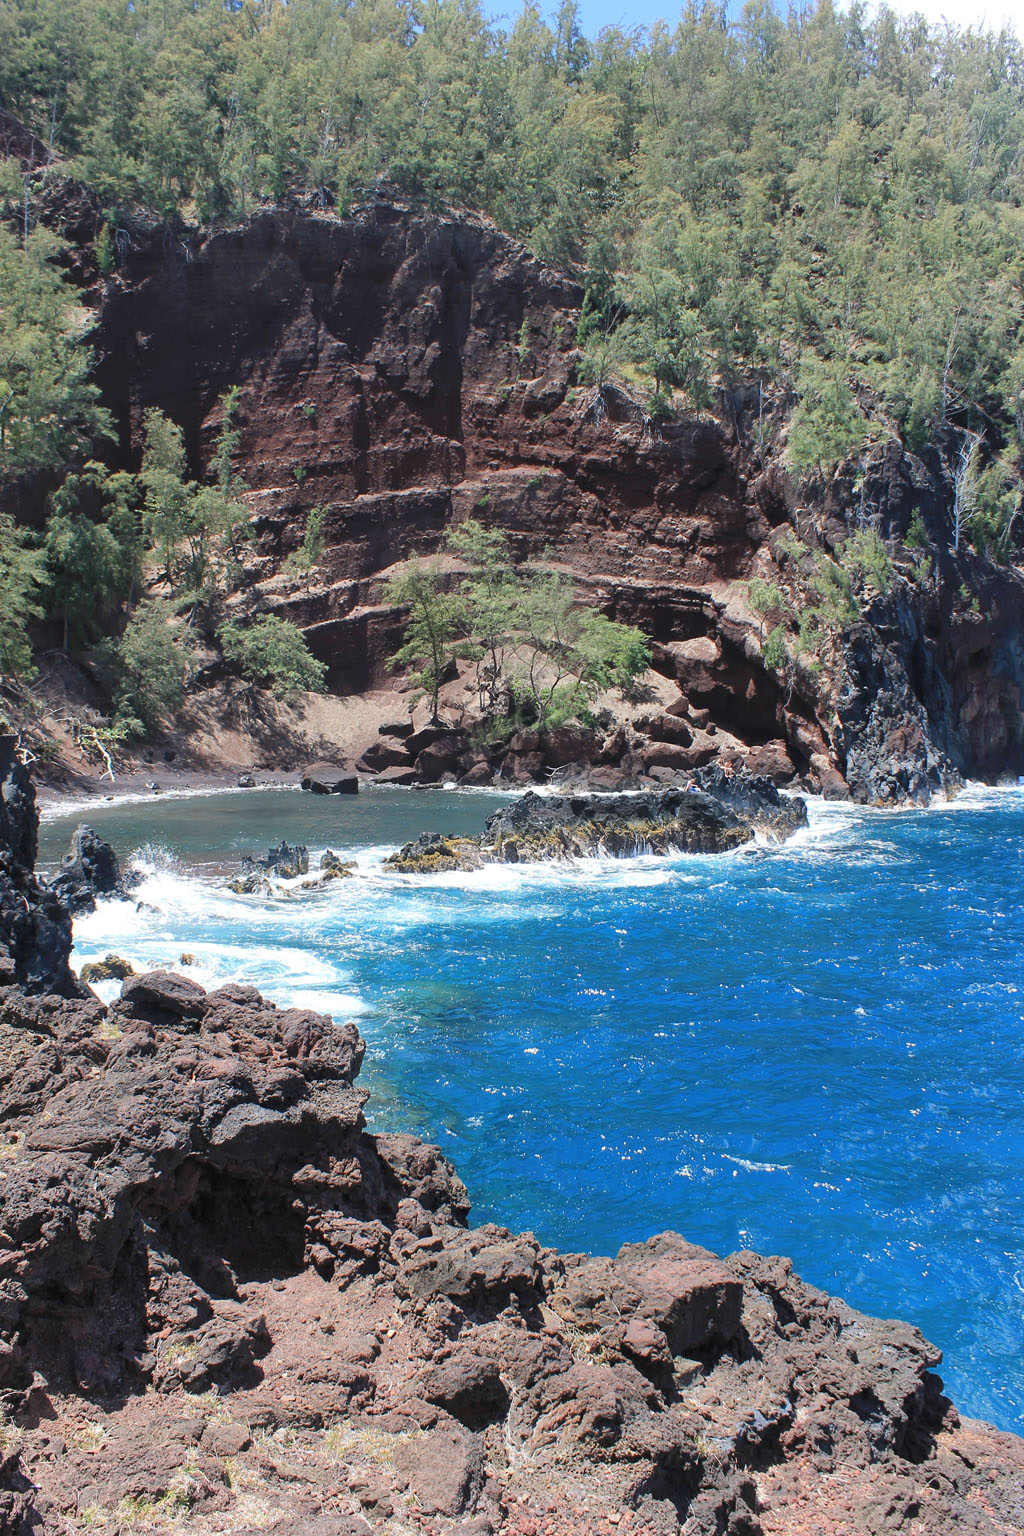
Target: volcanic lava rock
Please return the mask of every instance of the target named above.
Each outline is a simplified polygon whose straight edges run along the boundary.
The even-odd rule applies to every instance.
[[[336,794],[357,794],[359,786],[357,777],[345,768],[326,763],[317,763],[304,769],[301,778],[301,789],[319,795]]]
[[[309,850],[303,845],[290,846],[283,840],[280,845],[270,847],[264,859],[249,857],[244,858],[239,876],[229,882],[228,888],[237,894],[267,894],[272,888],[272,878],[278,880],[292,880],[309,873]]]
[[[71,917],[61,900],[37,880],[34,873],[37,845],[37,822],[34,785],[16,753],[14,736],[0,736],[0,985],[16,982],[30,993],[51,992],[67,997],[81,995],[82,989],[67,964],[71,949]]]
[[[809,824],[806,803],[802,798],[781,793],[768,776],[726,772],[719,764],[710,764],[697,770],[692,777],[694,783],[720,803],[750,821],[751,825],[774,840],[783,841]]]
[[[87,824],[80,824],[72,835],[69,850],[61,859],[60,871],[49,887],[74,916],[95,910],[97,897],[129,896],[132,882],[122,876],[116,853],[110,843],[101,838]]]
[[[80,972],[81,981],[90,985],[97,981],[118,980],[122,981],[134,975],[134,968],[128,961],[113,953],[108,953],[103,960],[89,963],[82,966]]]
[[[385,861],[387,867],[407,874],[479,868],[492,863],[518,863],[600,855],[633,856],[645,854],[722,853],[750,841],[761,827],[781,841],[807,822],[805,802],[785,799],[768,779],[731,779],[719,771],[719,776],[709,775],[706,788],[672,789],[629,795],[594,795],[542,796],[532,792],[490,815],[480,838],[425,833]]]
[[[671,1536],[778,1536],[814,1527],[866,1536],[891,1528],[888,1510],[904,1511],[918,1535],[1007,1536],[1024,1515],[1024,1442],[958,1420],[933,1372],[940,1355],[909,1325],[872,1320],[796,1279],[787,1260],[740,1253],[721,1259],[669,1232],[607,1258],[558,1253],[496,1225],[468,1228],[466,1190],[441,1152],[407,1135],[367,1135],[356,1079],[364,1048],[355,1028],[302,1009],[279,1010],[242,985],[207,993],[183,977],[157,972],[127,980],[119,1003],[28,996],[16,986],[0,990],[0,1106],[5,1138],[0,1200],[0,1391],[9,1417],[0,1476],[0,1529],[20,1535],[55,1520],[105,1531],[187,1507],[189,1528],[204,1535],[252,1520],[252,1489],[273,1486],[274,1531],[387,1531],[398,1502],[414,1496],[425,1535],[499,1529],[502,1509],[517,1508],[524,1531],[558,1510],[557,1531],[583,1536],[614,1528]],[[322,1525],[324,1489],[331,1488],[338,1518]]]

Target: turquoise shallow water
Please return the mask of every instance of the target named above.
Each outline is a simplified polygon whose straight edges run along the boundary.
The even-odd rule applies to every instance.
[[[891,814],[812,805],[812,829],[781,850],[758,847],[722,858],[585,862],[569,868],[512,868],[416,881],[382,874],[382,852],[427,826],[474,831],[497,797],[381,790],[350,801],[314,800],[286,790],[90,809],[89,821],[125,855],[143,846],[145,912],[114,902],[76,924],[76,963],[115,950],[145,966],[191,954],[198,980],[247,979],[274,997],[356,1017],[366,1037],[371,1124],[413,1130],[442,1143],[470,1187],[475,1217],[533,1229],[545,1242],[604,1251],[669,1226],[722,1253],[740,1246],[790,1254],[799,1273],[872,1313],[910,1318],[947,1353],[943,1376],[962,1409],[1024,1432],[1024,791],[971,792],[947,808]],[[234,897],[217,884],[243,853],[281,836],[359,853],[360,875],[318,894],[267,899]],[[42,856],[54,860],[76,816],[44,825]]]

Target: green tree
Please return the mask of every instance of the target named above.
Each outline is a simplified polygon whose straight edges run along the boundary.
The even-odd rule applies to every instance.
[[[408,610],[404,641],[391,660],[392,668],[411,668],[413,680],[430,698],[432,720],[438,720],[439,692],[445,673],[455,657],[459,638],[459,625],[456,604],[442,586],[442,578],[438,564],[417,561],[400,576],[392,578],[385,589],[385,599],[390,605]]]
[[[98,390],[89,380],[90,354],[79,342],[83,311],[52,261],[58,247],[45,231],[35,230],[20,244],[10,229],[0,221],[0,488],[19,474],[58,468],[67,458],[90,446],[95,438],[110,435],[110,419],[99,403]]]
[[[848,455],[863,444],[867,433],[867,426],[845,376],[837,364],[806,355],[801,364],[799,380],[799,400],[790,422],[787,457],[791,467],[802,472],[831,470]]]
[[[510,546],[504,533],[472,519],[448,531],[445,547],[465,565],[468,574],[460,583],[452,611],[454,621],[466,638],[460,649],[462,655],[476,662],[476,682],[479,706],[482,712],[493,714],[498,708],[519,623],[520,584],[516,580]]]
[[[301,630],[290,622],[276,615],[260,615],[246,622],[234,621],[223,624],[218,631],[218,638],[226,660],[252,683],[268,687],[276,697],[283,698],[300,691],[324,692],[327,666],[311,654]]]
[[[144,441],[140,482],[144,492],[143,515],[146,539],[156,550],[161,561],[167,583],[173,590],[178,580],[179,551],[191,523],[191,506],[195,492],[194,484],[185,480],[185,451],[181,428],[156,408],[144,412]]]
[[[135,610],[123,634],[112,651],[112,660],[117,682],[115,694],[115,728],[125,736],[144,737],[161,729],[167,717],[178,709],[183,701],[186,666],[177,624],[169,604],[161,599],[145,601]]]
[[[18,528],[9,514],[0,511],[0,678],[26,676],[32,672],[32,649],[27,628],[31,621],[43,615],[41,596],[46,581],[45,558],[43,552],[30,546],[25,530]]]
[[[106,611],[123,590],[125,567],[121,548],[113,532],[104,523],[95,523],[83,513],[59,513],[49,518],[44,543],[47,572],[47,611],[63,620],[63,649],[88,643],[103,633]]]

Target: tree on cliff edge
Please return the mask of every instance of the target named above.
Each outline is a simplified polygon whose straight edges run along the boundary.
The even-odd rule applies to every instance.
[[[431,696],[432,718],[437,719],[439,691],[446,672],[457,658],[476,662],[476,686],[481,715],[495,725],[532,723],[542,730],[567,720],[585,718],[596,695],[608,689],[624,689],[650,665],[650,649],[643,633],[578,603],[571,578],[558,571],[532,564],[516,566],[505,534],[472,520],[451,531],[444,545],[465,568],[445,573],[437,562],[416,564],[386,588],[389,602],[409,608],[405,639],[391,665],[417,667],[413,680]]]

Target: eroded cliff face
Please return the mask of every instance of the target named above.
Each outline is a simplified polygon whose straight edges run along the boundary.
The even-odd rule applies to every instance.
[[[311,212],[266,210],[241,227],[206,236],[137,230],[103,293],[95,339],[104,394],[118,421],[125,462],[138,452],[144,409],[157,405],[183,425],[196,472],[207,458],[224,390],[240,384],[243,434],[238,468],[248,484],[257,541],[250,596],[300,622],[339,692],[381,685],[398,636],[396,616],[382,605],[381,572],[414,554],[432,552],[448,524],[471,515],[506,529],[517,555],[544,555],[574,574],[586,598],[617,618],[641,624],[654,643],[655,666],[679,688],[678,716],[723,733],[708,751],[747,757],[751,767],[863,798],[900,798],[963,776],[1024,772],[1024,584],[1018,574],[948,550],[951,490],[938,448],[916,460],[889,446],[872,451],[853,476],[819,486],[805,507],[778,462],[755,451],[757,400],[736,397],[727,415],[657,424],[617,388],[585,389],[576,382],[579,287],[477,217],[431,216],[382,201],[343,219]],[[790,521],[826,549],[842,539],[865,506],[882,537],[897,541],[918,511],[935,545],[931,574],[923,581],[904,558],[888,594],[862,604],[862,620],[821,675],[803,667],[786,680],[761,662],[762,625],[744,604],[742,578],[775,574],[773,531]],[[326,505],[325,552],[313,580],[290,579],[281,569],[314,505]],[[641,776],[653,767],[686,768],[684,742],[653,756],[633,741],[631,767]]]

